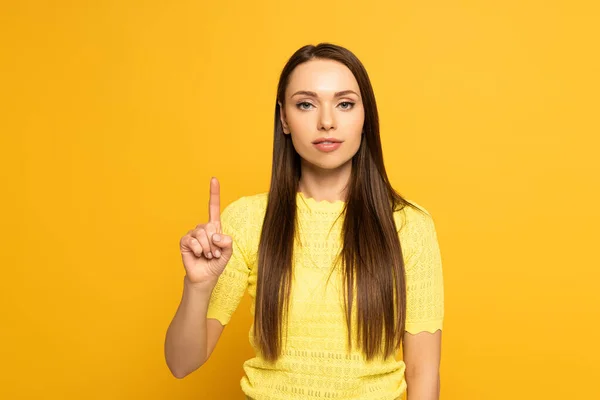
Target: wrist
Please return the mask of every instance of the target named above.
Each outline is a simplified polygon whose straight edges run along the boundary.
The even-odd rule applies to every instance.
[[[184,285],[186,289],[196,292],[206,293],[210,294],[216,285],[217,279],[213,280],[209,280],[201,282],[192,282],[187,275],[184,275]]]

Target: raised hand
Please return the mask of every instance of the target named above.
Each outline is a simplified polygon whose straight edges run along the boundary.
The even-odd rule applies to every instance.
[[[225,268],[232,254],[232,247],[233,241],[232,237],[225,234],[221,231],[220,210],[220,187],[218,179],[213,177],[210,182],[209,209],[209,221],[198,225],[181,238],[180,243],[180,248],[187,278],[190,283],[200,285],[215,285],[218,278]]]

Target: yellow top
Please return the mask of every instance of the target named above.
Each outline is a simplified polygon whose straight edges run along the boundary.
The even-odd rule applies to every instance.
[[[326,281],[341,246],[340,236],[343,220],[343,216],[332,226],[345,202],[316,201],[297,192],[299,231],[304,246],[294,248],[294,267],[288,324],[287,340],[283,337],[281,357],[273,364],[257,356],[243,363],[245,375],[241,380],[241,388],[248,398],[256,400],[358,399],[365,400],[395,400],[404,395],[407,386],[404,377],[405,363],[393,356],[368,362],[354,343],[351,354],[346,351],[347,335],[343,298],[343,283],[337,267],[326,286]],[[444,296],[441,257],[433,220],[424,208],[411,201],[427,214],[423,214],[409,207],[394,213],[405,264],[407,291],[406,331],[413,333],[424,331],[434,332],[442,327],[444,312]],[[267,192],[239,198],[228,205],[221,214],[222,231],[234,238],[233,254],[212,293],[206,317],[218,319],[223,325],[227,324],[247,289],[252,301],[251,312],[254,316],[257,275],[257,250],[267,203]],[[255,354],[259,355],[253,339],[251,326],[249,338]],[[357,328],[353,320],[353,332]]]

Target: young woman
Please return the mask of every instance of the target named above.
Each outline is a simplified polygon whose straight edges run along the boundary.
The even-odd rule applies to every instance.
[[[277,94],[271,186],[268,192],[241,197],[220,212],[219,184],[215,177],[210,182],[209,221],[191,230],[179,241],[185,270],[183,299],[167,332],[164,355],[171,372],[180,379],[205,364],[246,290],[251,295],[254,319],[249,340],[257,356],[245,362],[241,388],[249,400],[340,399],[384,400],[401,399],[406,392],[408,400],[431,400],[439,398],[439,371],[444,298],[441,258],[433,219],[426,209],[400,196],[391,186],[384,166],[374,93],[365,68],[351,51],[331,43],[303,46],[290,59],[281,73]],[[395,356],[402,343],[403,359],[399,362]]]

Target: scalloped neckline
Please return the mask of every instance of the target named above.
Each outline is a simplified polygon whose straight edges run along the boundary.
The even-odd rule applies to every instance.
[[[301,192],[297,192],[297,199],[302,201],[298,202],[299,203],[305,205],[310,209],[313,209],[329,211],[340,211],[344,207],[345,203],[343,200],[337,200],[332,202],[327,200],[316,201],[313,197],[308,197]]]

